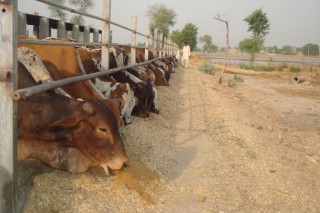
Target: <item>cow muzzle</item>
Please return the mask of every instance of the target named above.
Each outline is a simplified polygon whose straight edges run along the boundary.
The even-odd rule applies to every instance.
[[[100,165],[104,170],[107,176],[108,176],[112,175],[114,171],[118,171],[122,169],[123,167],[127,167],[129,164],[129,160],[127,156],[122,156],[124,157],[119,157],[114,159],[106,164],[102,164]]]

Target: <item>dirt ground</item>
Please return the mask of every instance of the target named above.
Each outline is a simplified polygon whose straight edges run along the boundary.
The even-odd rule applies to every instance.
[[[95,213],[114,212],[118,213],[157,212],[173,213],[178,212],[195,213],[204,212],[292,212],[320,213],[320,67],[316,71],[304,70],[300,75],[306,76],[306,82],[294,85],[291,81],[293,74],[288,71],[268,73],[249,72],[230,67],[225,75],[222,85],[217,84],[218,75],[205,74],[200,69],[204,62],[200,57],[193,57],[189,69],[178,68],[171,76],[169,87],[158,87],[160,115],[153,114],[146,119],[134,117],[133,124],[129,125],[123,135],[126,149],[130,157],[130,166],[112,176],[106,176],[101,168],[93,168],[82,174],[74,174],[56,170],[37,176],[24,208],[24,213],[47,212],[77,212]],[[232,88],[228,86],[228,82],[233,76],[230,72],[239,73],[245,81]]]

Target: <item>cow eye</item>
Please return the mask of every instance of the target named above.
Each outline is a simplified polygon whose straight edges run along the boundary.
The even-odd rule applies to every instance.
[[[99,128],[100,131],[107,133],[108,132],[106,128]]]

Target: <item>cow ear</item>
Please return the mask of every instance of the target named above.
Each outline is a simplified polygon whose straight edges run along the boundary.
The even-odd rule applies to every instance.
[[[71,116],[73,117],[65,118],[61,119],[56,121],[49,125],[51,127],[60,127],[67,128],[72,127],[79,123],[80,119],[76,116]]]

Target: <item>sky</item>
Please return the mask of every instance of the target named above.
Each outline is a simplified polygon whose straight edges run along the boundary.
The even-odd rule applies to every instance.
[[[195,25],[198,29],[198,38],[204,35],[210,35],[212,38],[212,43],[222,47],[226,45],[226,29],[225,24],[214,19],[214,16],[220,15],[220,17],[228,21],[229,25],[229,42],[231,47],[238,46],[239,42],[246,38],[249,38],[251,34],[248,31],[248,24],[243,20],[257,9],[262,9],[267,15],[270,25],[270,32],[265,38],[265,46],[272,46],[276,45],[280,48],[286,45],[297,47],[301,47],[307,43],[311,43],[320,45],[320,0],[215,0],[164,0],[160,1],[152,0],[111,0],[111,21],[126,27],[131,28],[131,20],[132,16],[137,16],[137,31],[144,34],[147,30],[149,19],[146,15],[149,6],[156,4],[163,4],[168,8],[173,9],[177,15],[175,25],[169,29],[181,31],[186,24],[191,23]],[[19,11],[33,14],[36,10],[42,16],[51,17],[46,4],[32,0],[19,0],[18,9]],[[131,43],[131,33],[111,24],[111,29],[113,32],[112,43]],[[97,16],[102,16],[102,5],[103,0],[94,0],[95,6],[89,12]],[[102,22],[88,17],[85,22],[92,25],[98,29],[102,29]],[[137,42],[144,42],[146,39],[142,36],[137,36]]]

